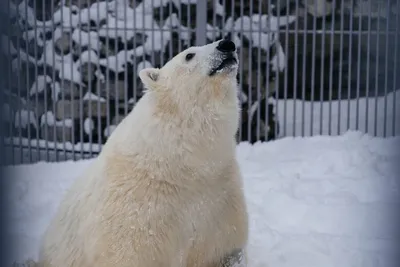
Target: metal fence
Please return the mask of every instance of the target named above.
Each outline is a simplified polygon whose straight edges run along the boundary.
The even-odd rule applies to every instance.
[[[399,134],[397,101],[399,94],[395,92],[400,86],[399,50],[400,4],[395,0],[304,0],[300,1],[282,0],[253,1],[237,0],[145,0],[141,1],[127,0],[102,1],[98,0],[9,0],[2,22],[9,32],[2,36],[2,59],[7,62],[7,79],[1,81],[5,103],[2,108],[3,126],[7,133],[4,140],[11,164],[34,162],[39,160],[54,161],[92,157],[97,155],[109,135],[142,95],[143,89],[138,77],[139,70],[149,66],[160,67],[176,54],[189,46],[200,45],[222,38],[231,38],[238,46],[240,65],[238,77],[242,107],[241,127],[238,133],[238,141],[267,141],[289,136],[338,135],[348,130],[358,130],[374,136],[390,136]]]

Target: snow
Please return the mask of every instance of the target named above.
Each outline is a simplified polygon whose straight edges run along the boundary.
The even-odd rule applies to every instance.
[[[91,92],[86,92],[82,99],[82,100],[87,101],[93,101],[106,102],[106,99],[102,97],[98,96],[95,94]]]
[[[29,91],[29,96],[32,96],[39,93],[43,92],[46,88],[49,83],[52,83],[52,80],[50,76],[46,75],[39,75],[34,82],[31,87]]]
[[[99,36],[97,32],[93,31],[86,32],[79,29],[75,29],[72,33],[71,38],[74,41],[82,47],[87,47],[94,50],[98,52],[99,50],[100,52],[102,44],[103,43],[99,42]]]
[[[286,57],[284,53],[283,49],[280,43],[278,42],[275,43],[276,47],[276,54],[272,57],[271,62],[272,67],[271,67],[274,72],[281,72],[285,69],[286,65]]]
[[[94,128],[95,128],[93,120],[90,118],[86,118],[84,121],[83,127],[86,134],[89,135],[90,135]]]
[[[400,137],[388,138],[373,138],[358,132],[347,132],[342,135],[334,137],[320,136],[305,138],[286,138],[273,142],[251,145],[242,142],[237,148],[237,155],[244,179],[244,188],[248,208],[250,233],[248,247],[249,267],[277,266],[282,267],[308,267],[312,266],[325,267],[350,266],[357,267],[395,267],[399,237],[394,234],[396,229],[394,209],[400,204],[400,186],[395,167],[400,157]],[[12,220],[14,227],[10,237],[17,241],[19,250],[13,255],[13,259],[20,262],[30,258],[37,259],[40,239],[62,196],[72,183],[93,160],[85,160],[77,162],[47,163],[39,163],[6,168],[7,179],[13,179],[6,196],[12,208]]]

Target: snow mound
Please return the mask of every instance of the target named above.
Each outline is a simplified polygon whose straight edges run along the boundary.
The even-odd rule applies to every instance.
[[[248,247],[249,267],[277,266],[282,267],[308,267],[312,266],[325,267],[349,266],[358,267],[395,267],[399,259],[396,249],[400,237],[396,233],[395,211],[400,203],[399,181],[396,174],[399,170],[395,167],[400,159],[400,137],[386,138],[374,138],[359,132],[348,132],[342,135],[333,137],[321,136],[302,138],[286,138],[276,141],[251,145],[247,143],[240,143],[237,148],[237,153],[244,177],[244,184],[250,219],[250,238]],[[6,168],[7,179],[12,182],[6,196],[12,208],[12,220],[14,227],[10,237],[18,242],[18,250],[12,258],[20,262],[30,258],[37,259],[40,239],[62,196],[77,176],[89,165],[92,159],[78,162],[48,163],[41,162],[34,164]]]

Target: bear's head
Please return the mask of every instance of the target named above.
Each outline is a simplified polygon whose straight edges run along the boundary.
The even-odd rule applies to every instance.
[[[238,58],[235,44],[229,40],[224,39],[202,46],[196,46],[188,48],[175,56],[161,68],[147,68],[140,71],[139,76],[145,87],[150,94],[156,98],[160,105],[164,106],[168,106],[170,110],[180,111],[189,114],[193,111],[200,109],[206,109],[213,113],[226,113],[228,108],[234,112],[238,112],[237,91],[237,82],[236,78],[238,67]]]

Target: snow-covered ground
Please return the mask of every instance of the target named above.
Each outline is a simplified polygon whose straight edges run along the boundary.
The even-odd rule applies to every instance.
[[[396,249],[400,237],[395,235],[396,220],[395,213],[400,202],[400,182],[396,176],[396,165],[400,158],[400,137],[388,138],[375,138],[356,132],[348,132],[337,137],[320,136],[301,138],[286,138],[276,141],[252,146],[246,143],[241,143],[236,150],[244,177],[245,191],[250,216],[249,267],[351,267],[397,267],[396,262],[400,262]],[[87,161],[56,163],[43,163],[7,168],[8,179],[13,179],[12,185],[7,195],[9,205],[13,207],[12,221],[14,226],[12,236],[18,244],[19,251],[13,256],[13,260],[22,261],[28,258],[37,258],[38,248],[40,238],[65,191],[91,160]]]

